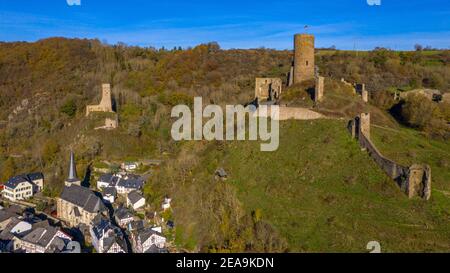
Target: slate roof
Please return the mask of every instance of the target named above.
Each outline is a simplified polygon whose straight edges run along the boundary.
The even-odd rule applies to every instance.
[[[149,248],[144,252],[147,253],[169,253],[167,249],[168,248],[159,248],[155,245],[154,244],[149,247],[151,248]]]
[[[114,216],[115,218],[120,220],[129,218],[133,217],[133,214],[127,209],[122,207],[122,208],[117,209],[114,213]]]
[[[6,211],[1,210],[0,213],[0,223],[13,217],[17,215],[16,214]]]
[[[0,234],[0,240],[4,241],[8,241],[12,240],[14,236],[11,232],[11,231],[16,225],[22,221],[18,218],[17,217],[13,217],[9,223],[8,223],[4,229]]]
[[[113,175],[111,174],[104,174],[99,177],[99,181],[104,182],[110,182],[112,179]]]
[[[120,179],[118,183],[117,182],[117,186],[126,188],[131,189],[140,189],[143,187],[144,183],[143,179],[141,178],[130,178],[126,179]]]
[[[38,172],[34,173],[17,175],[9,179],[7,183],[5,183],[5,186],[9,188],[15,189],[20,183],[27,182],[33,183],[32,181],[38,180],[40,179],[44,179],[44,177],[42,173]]]
[[[35,229],[28,234],[22,238],[22,240],[44,247],[46,247],[51,241],[56,234],[58,230],[57,228],[49,226],[50,227],[44,228],[40,227]]]
[[[117,191],[116,188],[112,187],[107,187],[103,188],[103,192],[102,190],[103,196],[111,195],[109,196],[115,196],[117,195]]]
[[[112,247],[115,242],[125,251],[127,250],[126,243],[124,240],[123,234],[120,229],[112,224],[109,220],[105,219],[101,219],[99,218],[92,228],[93,233],[98,240],[103,240],[103,251],[106,252]]]
[[[48,247],[45,252],[48,253],[59,253],[63,251],[66,247],[66,243],[65,242],[62,238],[56,237],[51,243]]]
[[[100,176],[98,181],[101,182],[110,184],[109,185],[109,187],[114,187],[116,186],[118,182],[121,178],[116,176],[112,174],[104,174]]]
[[[13,204],[14,205],[11,205],[7,208],[6,208],[3,210],[13,214],[21,215],[24,211],[25,210],[21,207],[17,205]]]
[[[140,220],[136,221],[133,221],[128,224],[128,230],[132,231],[144,229],[144,221]]]
[[[17,175],[19,176],[15,176],[9,179],[5,186],[6,187],[14,189],[21,183],[26,182],[31,182],[27,179],[29,178],[25,175]]]
[[[112,174],[104,174],[100,176],[98,181],[104,183],[108,183],[109,188],[110,187],[115,187],[117,186],[126,188],[131,189],[141,189],[143,186],[145,181],[144,180],[141,176],[137,175],[129,174],[124,177],[120,177]]]
[[[130,201],[133,204],[137,203],[137,202],[143,198],[143,197],[140,193],[136,191],[133,191],[129,193],[127,197]]]
[[[37,173],[32,173],[28,174],[28,178],[32,181],[43,179],[44,179],[44,177],[43,173],[39,172],[35,172]]]
[[[62,199],[84,209],[86,211],[92,213],[96,213],[106,211],[106,208],[101,199],[93,193],[90,189],[76,185],[73,185],[69,187],[65,187],[60,197]]]
[[[113,236],[111,237],[105,238],[103,242],[103,250],[104,252],[108,252],[111,247],[116,243],[120,246],[123,251],[126,251],[127,248],[125,240],[122,238],[117,236]]]
[[[156,231],[151,229],[152,228],[145,228],[138,232],[138,238],[140,239],[141,243],[143,243],[149,239],[152,235],[156,235],[158,236],[165,237],[162,234]]]

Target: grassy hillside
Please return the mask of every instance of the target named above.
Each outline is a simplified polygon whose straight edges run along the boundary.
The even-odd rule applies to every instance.
[[[121,161],[129,158],[164,159],[165,163],[144,190],[153,210],[159,207],[164,194],[170,193],[174,198],[174,214],[163,215],[176,221],[176,243],[189,250],[210,251],[364,251],[367,240],[380,240],[385,250],[400,250],[411,251],[442,250],[449,245],[448,164],[449,146],[420,135],[417,131],[402,129],[392,117],[386,114],[393,102],[392,94],[377,91],[422,87],[438,88],[445,92],[450,90],[449,51],[429,52],[398,52],[378,50],[357,54],[353,52],[332,52],[316,56],[321,75],[326,76],[326,96],[322,103],[316,105],[301,87],[295,86],[282,94],[287,104],[306,106],[335,117],[341,117],[343,121],[283,122],[280,150],[273,153],[259,153],[259,144],[250,142],[222,143],[195,142],[177,143],[170,138],[170,107],[180,103],[191,104],[193,96],[202,96],[205,103],[226,104],[246,103],[254,97],[254,77],[278,77],[285,80],[291,64],[292,52],[266,49],[244,50],[223,50],[215,43],[200,45],[193,48],[168,50],[103,44],[97,40],[53,38],[31,43],[0,43],[0,182],[18,173],[42,170],[46,176],[45,193],[54,196],[60,192],[67,170],[68,148],[74,149],[80,177],[90,162]],[[345,120],[363,111],[371,111],[373,123],[399,131],[374,131],[374,137],[383,152],[403,162],[420,160],[433,166],[434,185],[432,201],[408,200],[346,134]],[[85,105],[98,103],[102,82],[110,82],[119,120],[119,128],[114,131],[94,131],[105,115],[85,116]],[[365,82],[372,96],[370,105],[363,104],[358,96],[350,94],[338,83],[341,77],[353,82]],[[213,174],[217,167],[225,167],[231,178],[223,184],[214,180]]]
[[[343,121],[322,120],[318,121],[290,121],[281,123],[281,139],[279,151],[271,153],[259,152],[259,142],[235,142],[222,146],[211,144],[201,150],[196,145],[189,153],[200,155],[193,164],[192,170],[196,174],[191,179],[172,181],[175,204],[174,218],[182,230],[178,236],[189,241],[191,245],[205,246],[213,242],[206,232],[220,230],[222,222],[204,221],[222,215],[207,201],[209,195],[216,194],[217,189],[227,188],[227,195],[220,201],[224,203],[237,199],[230,216],[239,217],[244,213],[255,220],[267,222],[272,228],[280,241],[286,240],[286,251],[311,251],[315,252],[342,251],[364,252],[367,242],[377,239],[382,245],[383,251],[446,251],[450,242],[450,201],[436,192],[442,182],[436,182],[432,200],[428,202],[418,199],[409,200],[378,167],[366,152],[362,152],[356,142],[350,139]],[[236,219],[236,223],[227,225],[228,232],[236,232],[241,241],[252,242],[254,236],[244,232],[240,222]],[[213,178],[214,169],[223,166],[230,176],[226,182],[216,182]],[[209,225],[205,231],[204,222]],[[239,216],[233,214],[241,210]],[[187,242],[180,240],[181,246]],[[435,172],[441,172],[446,170],[440,169]],[[221,245],[226,249],[229,245]],[[438,155],[433,153],[430,157]]]

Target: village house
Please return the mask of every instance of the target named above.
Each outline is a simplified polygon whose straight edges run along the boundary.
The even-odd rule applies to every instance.
[[[135,210],[137,210],[145,206],[145,198],[137,191],[131,191],[127,196],[127,206],[132,208]]]
[[[108,220],[99,217],[93,221],[90,231],[92,239],[92,244],[98,253],[127,253],[127,248],[123,233],[119,228],[115,226]]]
[[[0,231],[4,229],[9,222],[11,221],[12,217],[16,216],[16,215],[8,211],[2,210],[0,210]]]
[[[118,194],[127,194],[135,190],[141,190],[143,187],[145,182],[143,178],[137,175],[131,174],[105,174],[100,176],[99,180],[97,182],[97,187],[100,189],[107,187],[112,187],[116,188]]]
[[[130,222],[129,222],[127,226],[127,230],[130,232],[136,231],[144,229],[144,221],[142,220],[134,220]]]
[[[117,190],[113,187],[104,187],[102,191],[103,200],[108,204],[112,204],[114,203],[117,196]]]
[[[134,220],[134,215],[126,208],[121,207],[114,212],[114,218],[116,222],[120,227],[125,228],[126,228],[128,224]]]
[[[72,241],[72,237],[62,231],[56,227],[46,226],[48,227],[39,227],[33,230],[22,238],[17,238],[15,244],[15,251],[19,251],[27,253],[60,253],[67,250],[68,244]]]
[[[24,200],[30,198],[38,192],[42,191],[44,183],[44,177],[42,173],[32,173],[24,175],[20,175],[10,178],[4,187],[2,194],[6,199],[13,201]]]
[[[43,220],[32,213],[26,212],[22,215],[16,214],[11,211],[8,211],[10,217],[6,225],[2,227],[2,231],[0,233],[0,241],[1,243],[0,250],[4,252],[35,253],[57,253],[67,250],[68,243],[72,242],[72,237],[65,233],[58,227],[52,227],[47,220]]]
[[[150,228],[147,228],[137,231],[131,233],[131,238],[133,247],[133,251],[137,253],[147,253],[164,252],[168,252],[165,250],[166,238],[162,234]]]

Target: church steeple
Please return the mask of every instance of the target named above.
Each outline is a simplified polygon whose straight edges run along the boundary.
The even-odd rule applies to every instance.
[[[81,180],[78,179],[76,171],[76,167],[74,154],[72,150],[70,152],[70,157],[69,168],[68,177],[65,182],[65,185],[68,186],[75,184],[79,186],[81,185]]]

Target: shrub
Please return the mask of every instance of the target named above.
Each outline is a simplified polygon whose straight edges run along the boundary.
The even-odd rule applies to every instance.
[[[75,100],[73,99],[69,99],[61,106],[60,111],[68,116],[68,117],[73,118],[76,114],[77,110],[77,106]]]

